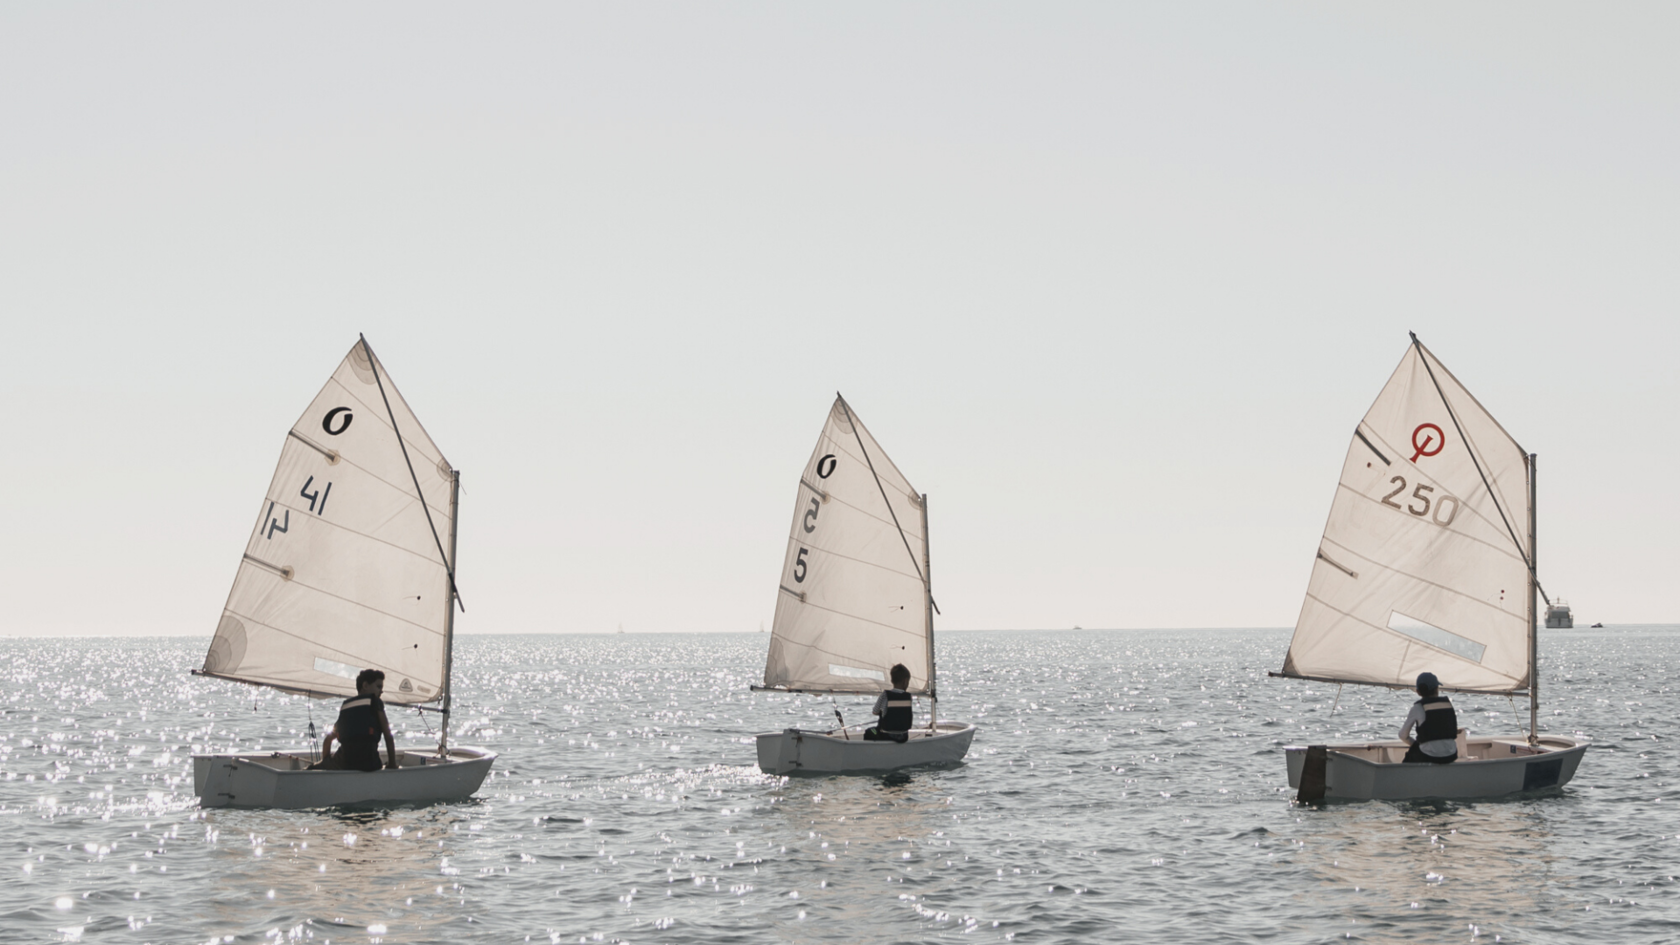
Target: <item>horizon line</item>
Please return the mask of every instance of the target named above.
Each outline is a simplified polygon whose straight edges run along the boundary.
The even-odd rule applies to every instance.
[[[1294,630],[1290,625],[1277,626],[1077,627],[1066,628],[1030,627],[968,628],[939,630],[939,634],[956,633],[1111,633],[1177,631],[1188,632],[1263,631]],[[769,635],[768,630],[541,630],[537,631],[478,631],[457,633],[455,638],[519,636],[616,636],[741,635],[748,636]],[[79,639],[212,638],[214,633],[173,633],[143,632],[91,633],[70,632],[33,634],[0,633],[0,640],[51,639]],[[1680,622],[1606,624],[1599,627],[1540,628],[1544,630],[1567,629],[1627,629],[1680,627]]]

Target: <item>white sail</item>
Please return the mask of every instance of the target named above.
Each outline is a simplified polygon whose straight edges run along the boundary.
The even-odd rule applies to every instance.
[[[1529,686],[1531,609],[1529,488],[1527,454],[1424,346],[1414,342],[1353,436],[1283,671],[1285,675],[1410,687],[1420,672],[1434,672],[1446,688],[1509,693]]]
[[[436,701],[445,685],[450,581],[440,546],[450,541],[453,471],[364,343],[358,342],[285,438],[278,467],[262,504],[202,671],[209,675],[319,696],[355,694],[354,676],[364,667],[386,672],[385,701],[404,704]],[[393,414],[407,449],[413,475],[391,423]],[[416,478],[431,516],[429,521],[414,484]]]
[[[900,662],[912,672],[911,692],[927,693],[933,686],[932,630],[925,577],[926,553],[922,499],[839,396],[800,479],[764,677],[765,687],[812,691],[877,692],[887,687],[889,667]]]

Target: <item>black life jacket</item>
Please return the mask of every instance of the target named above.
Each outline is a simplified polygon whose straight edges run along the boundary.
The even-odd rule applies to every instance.
[[[1455,712],[1450,702],[1445,696],[1438,695],[1427,700],[1419,699],[1416,704],[1425,707],[1424,721],[1416,728],[1416,738],[1418,742],[1443,741],[1456,741],[1458,727]]]
[[[881,715],[877,728],[883,732],[908,732],[913,723],[913,700],[907,691],[896,689],[888,689],[885,694],[887,698],[886,711]]]
[[[376,696],[357,695],[344,701],[334,728],[337,738],[342,742],[376,742],[383,734],[378,715],[383,707],[382,700]]]

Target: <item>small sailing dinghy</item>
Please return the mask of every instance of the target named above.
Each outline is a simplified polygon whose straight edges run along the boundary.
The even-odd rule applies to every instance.
[[[1280,677],[1411,690],[1420,672],[1438,676],[1442,691],[1530,697],[1530,731],[1525,735],[1468,737],[1460,728],[1456,762],[1401,764],[1408,746],[1398,740],[1356,744],[1286,746],[1289,782],[1301,800],[1355,799],[1485,798],[1561,787],[1573,777],[1589,742],[1581,737],[1538,733],[1537,591],[1543,596],[1535,571],[1535,456],[1526,452],[1414,335],[1405,357],[1354,432],[1292,641]]]
[[[934,655],[933,616],[927,537],[927,498],[910,485],[839,394],[800,480],[794,517],[779,589],[763,683],[753,689],[821,694],[875,695],[887,689],[889,667],[901,663],[911,671],[910,694],[927,699],[927,718],[904,742],[864,740],[863,733],[874,721],[822,731],[793,728],[756,736],[759,765],[764,772],[822,774],[883,771],[913,766],[957,763],[965,756],[976,730],[972,723],[938,721]]]
[[[355,345],[288,435],[203,667],[193,673],[320,698],[355,696],[355,676],[364,667],[385,671],[387,706],[411,705],[440,713],[440,738],[435,751],[399,750],[400,767],[372,772],[309,770],[315,746],[301,751],[194,755],[194,785],[204,807],[302,808],[367,803],[425,803],[467,797],[480,787],[497,755],[485,749],[448,745],[454,607],[458,602],[454,574],[459,476],[422,428],[364,339]]]

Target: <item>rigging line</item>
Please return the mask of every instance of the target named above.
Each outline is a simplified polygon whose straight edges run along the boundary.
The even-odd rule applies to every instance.
[[[926,585],[927,581],[904,532],[902,525],[898,522],[895,511],[876,472],[858,431],[858,424],[842,396],[836,392],[862,453],[875,480],[894,523],[900,535],[917,575]]]
[[[1511,538],[1542,596],[1549,606],[1549,599],[1540,585],[1536,570],[1517,537],[1505,511],[1480,464],[1470,439],[1466,436],[1452,407],[1433,372],[1429,359],[1415,333],[1408,332],[1419,351],[1426,370],[1452,420],[1458,434],[1465,444],[1473,463]]]
[[[398,428],[394,414],[380,379],[379,362],[374,357],[364,335],[359,333],[359,339],[367,355],[392,426],[416,490],[416,494],[424,512],[449,578],[450,590],[456,603],[464,614],[464,605],[456,584],[452,563],[445,554],[427,503],[408,455],[404,439]]]
[[[1291,679],[1331,684],[1379,687],[1395,691],[1409,691],[1414,688],[1413,684],[1403,681],[1383,682],[1308,675],[1297,673],[1274,671],[1267,671],[1267,677]],[[1509,697],[1519,694],[1526,695],[1528,690],[1524,688],[1509,690],[1501,690],[1454,687],[1442,685],[1439,691],[1484,695],[1504,695]]]

